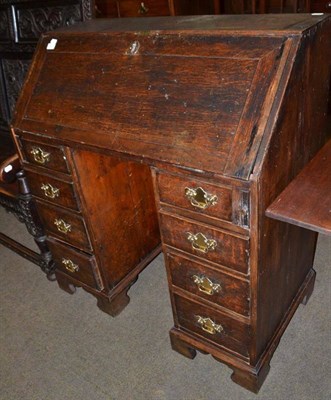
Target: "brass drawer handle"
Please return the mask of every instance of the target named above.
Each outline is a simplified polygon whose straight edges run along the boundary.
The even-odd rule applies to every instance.
[[[215,293],[220,292],[221,288],[221,285],[217,283],[213,283],[210,279],[204,276],[201,276],[193,275],[192,278],[194,282],[197,286],[199,291],[211,296]]]
[[[218,200],[217,196],[206,192],[203,188],[199,187],[195,189],[196,188],[192,188],[186,187],[185,190],[185,194],[186,198],[190,201],[191,205],[198,208],[203,209],[203,210],[211,206],[212,206],[216,205]]]
[[[50,161],[50,153],[46,152],[39,147],[33,147],[30,153],[32,154],[35,161],[40,164],[44,164]]]
[[[138,13],[141,14],[147,14],[149,10],[149,8],[145,6],[144,2],[141,2],[140,7],[139,5]]]
[[[215,250],[217,243],[214,239],[209,239],[201,233],[193,234],[189,232],[187,234],[187,239],[191,242],[192,246],[193,249],[201,252],[206,254],[210,251]]]
[[[54,223],[59,231],[62,233],[66,234],[70,232],[71,232],[71,225],[67,223],[62,219],[55,219]]]
[[[214,335],[218,333],[220,333],[224,330],[221,324],[217,324],[209,318],[208,317],[204,317],[197,315],[196,316],[197,322],[202,330],[210,334]]]
[[[52,185],[48,183],[46,184],[43,183],[41,187],[41,189],[44,193],[45,196],[49,198],[53,199],[57,197],[59,197],[60,193],[60,189],[57,188],[52,186]]]
[[[74,273],[79,271],[79,267],[76,263],[75,265],[72,260],[63,258],[62,261],[62,263],[69,272]]]

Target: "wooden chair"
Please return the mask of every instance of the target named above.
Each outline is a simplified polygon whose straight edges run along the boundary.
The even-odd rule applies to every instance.
[[[23,257],[38,265],[46,274],[51,274],[53,265],[52,258],[47,246],[45,236],[38,216],[35,209],[24,172],[21,168],[19,161],[18,155],[14,153],[11,145],[7,143],[2,142],[0,156],[0,205],[4,207],[7,211],[15,215],[19,221],[25,224],[29,233],[32,235],[40,251],[39,254],[19,242],[8,236],[4,232],[0,232],[0,243],[14,251]]]

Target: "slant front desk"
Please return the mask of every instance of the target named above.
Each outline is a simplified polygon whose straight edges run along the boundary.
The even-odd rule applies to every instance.
[[[193,359],[198,348],[233,368],[232,380],[253,391],[257,392],[269,370],[269,362],[281,336],[299,304],[307,301],[313,289],[315,273],[312,267],[317,236],[314,232],[266,217],[265,210],[324,144],[330,86],[331,38],[331,17],[302,15],[272,16],[219,16],[92,21],[64,31],[45,35],[40,42],[16,111],[12,131],[42,219],[47,231],[49,244],[57,265],[56,275],[60,285],[69,291],[74,286],[82,286],[97,297],[102,308],[114,315],[124,307],[128,300],[126,292],[141,270],[159,251],[159,226],[166,263],[175,325],[170,332],[173,349]]]

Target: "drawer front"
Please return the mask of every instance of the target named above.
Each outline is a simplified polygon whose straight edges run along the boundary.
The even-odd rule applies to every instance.
[[[160,213],[160,225],[164,243],[171,246],[185,251],[200,257],[205,260],[211,261],[233,269],[246,274],[248,273],[249,253],[249,240],[202,225],[193,222],[185,219],[181,219]]]
[[[232,217],[232,190],[225,187],[219,187],[190,179],[162,174],[158,174],[157,179],[160,201],[172,205],[183,208],[228,221],[231,221]]]
[[[51,206],[37,201],[37,206],[38,212],[46,229],[48,234],[64,241],[83,250],[91,251],[91,246],[88,237],[83,219],[69,211]]]
[[[135,0],[118,0],[119,7],[120,17],[137,17],[160,16],[165,16],[170,15],[169,5],[168,4],[168,0],[149,0],[145,1]]]
[[[179,326],[201,336],[217,345],[223,346],[248,358],[249,336],[250,338],[249,330],[250,332],[249,326],[211,308],[177,295],[174,295],[174,299],[178,320]]]
[[[249,316],[249,286],[248,282],[232,277],[217,270],[210,268],[177,255],[166,253],[167,263],[170,273],[172,284],[189,292],[199,296],[211,302],[215,303],[235,312],[245,316]]]
[[[37,174],[29,171],[25,171],[29,182],[29,186],[32,194],[37,197],[68,208],[79,210],[79,207],[77,202],[73,184],[61,181],[57,179],[52,178],[46,175]]]
[[[57,269],[65,273],[69,276],[93,288],[101,289],[99,284],[98,286],[97,280],[94,275],[93,269],[96,263],[94,257],[90,257],[83,253],[53,240],[48,240],[47,242]]]
[[[68,173],[69,171],[66,159],[62,148],[60,147],[51,146],[34,142],[22,140],[23,153],[25,160],[32,164],[40,166],[61,172]]]

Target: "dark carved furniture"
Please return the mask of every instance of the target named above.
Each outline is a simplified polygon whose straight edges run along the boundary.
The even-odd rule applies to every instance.
[[[18,154],[5,159],[4,161],[0,162],[0,205],[17,217],[19,221],[25,224],[29,232],[34,238],[37,245],[40,250],[39,254],[2,232],[0,232],[0,243],[11,249],[25,258],[38,265],[48,274],[52,271],[53,264],[51,256],[46,243],[46,238],[44,233],[30,192],[28,187],[26,178],[19,161]]]
[[[127,287],[140,269],[131,266],[154,255],[157,247],[157,223],[153,205],[151,169],[175,323],[170,333],[173,348],[192,359],[198,349],[233,368],[232,379],[249,390],[258,391],[269,370],[269,362],[285,329],[300,303],[306,303],[313,290],[315,273],[312,268],[317,236],[315,232],[266,217],[266,209],[322,147],[325,142],[331,65],[331,16],[292,15],[220,16],[98,20],[45,36],[38,49],[32,70],[20,100],[14,122],[14,137],[58,266],[57,275],[60,284],[81,285],[100,298],[107,298]],[[125,261],[132,256],[133,264]]]
[[[80,21],[90,19],[93,14],[94,2],[90,0],[63,0],[57,1],[51,0],[45,1],[37,0],[0,0],[0,155],[0,162],[4,163],[3,166],[8,168],[6,157],[15,156],[16,151],[9,132],[9,126],[18,96],[20,92],[34,52],[39,37],[43,32],[57,28],[70,25]],[[41,266],[44,271],[49,272],[50,266],[49,254],[45,244],[41,244],[40,239],[43,235],[36,215],[31,219],[30,213],[34,214],[29,192],[25,177],[21,174],[19,180],[11,182],[9,186],[2,183],[0,188],[1,196],[0,204],[17,214],[20,220],[25,223],[41,247],[41,255],[38,255],[20,244],[11,241],[3,233],[1,243]],[[23,190],[17,199],[14,195],[19,193],[19,186]]]
[[[13,111],[38,40],[42,33],[51,30],[61,27],[71,25],[77,22],[89,19],[92,17],[94,10],[94,2],[90,0],[49,0],[45,1],[37,0],[0,0],[0,111],[0,127],[2,132],[7,131]]]

